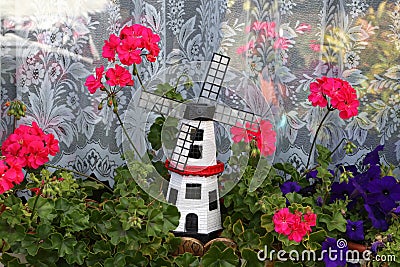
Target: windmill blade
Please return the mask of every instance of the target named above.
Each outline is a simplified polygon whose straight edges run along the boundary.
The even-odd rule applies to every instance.
[[[184,106],[181,102],[177,101],[161,96],[155,94],[150,92],[142,91],[139,101],[139,107],[143,108],[147,110],[153,111],[159,114],[167,116],[173,111],[173,117],[179,119],[183,119],[184,110]]]
[[[169,160],[168,165],[168,169],[172,170],[184,171],[188,162],[189,154],[191,147],[194,143],[195,138],[192,138],[193,133],[196,133],[199,128],[201,121],[196,121],[197,125],[193,125],[186,123],[182,122],[180,128],[176,145]]]
[[[235,109],[229,107],[224,105],[217,105],[215,111],[214,115],[213,120],[232,126],[237,126],[238,123],[243,126],[247,130],[258,131],[259,127],[259,123],[261,120],[261,116],[253,113]]]
[[[208,69],[207,73],[202,89],[200,93],[200,98],[205,98],[216,101],[218,98],[225,75],[226,74],[230,58],[219,54],[214,53],[211,63]]]

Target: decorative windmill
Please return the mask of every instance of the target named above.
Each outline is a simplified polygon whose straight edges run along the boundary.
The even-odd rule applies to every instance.
[[[217,102],[230,59],[220,54],[214,54],[210,65],[199,97],[196,102],[183,103],[143,91],[139,100],[139,107],[149,110],[153,110],[163,115],[169,116],[173,110],[177,111],[172,115],[179,120],[179,130],[175,147],[165,164],[171,175],[166,196],[167,201],[176,206],[181,214],[179,224],[175,231],[175,235],[195,237],[203,242],[212,239],[222,229],[221,224],[218,183],[218,177],[224,170],[224,163],[217,161],[216,156],[217,151],[215,138],[214,125],[215,121],[235,127],[239,123],[247,130],[256,131],[259,126],[260,116],[249,112],[232,108]],[[184,105],[182,109],[176,109],[180,105]]]

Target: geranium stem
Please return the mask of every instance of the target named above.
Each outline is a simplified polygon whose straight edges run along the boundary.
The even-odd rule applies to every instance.
[[[37,195],[36,196],[32,211],[30,218],[30,220],[32,220],[34,216],[34,214],[38,200],[40,195],[39,194]]]
[[[76,174],[87,178],[95,181],[99,183],[100,183],[112,193],[113,192],[112,188],[108,186],[99,180],[93,177],[77,171],[69,169],[54,165],[48,164],[46,162],[45,166],[48,167],[57,169],[63,171],[71,172]]]
[[[332,155],[333,155],[343,142],[343,141],[347,140],[347,138],[343,138],[335,148],[336,149],[332,150],[333,151],[329,154]]]
[[[133,142],[125,128],[123,123],[118,113],[119,112],[115,112],[116,115],[119,122],[124,133],[131,145],[134,150],[134,151],[139,158],[140,156],[140,155],[137,150],[136,147],[135,147]]]
[[[322,126],[324,121],[325,121],[329,114],[331,110],[329,107],[326,113],[322,119],[317,129],[312,143],[308,157],[307,164],[305,169],[307,170],[309,166],[310,161],[312,153],[313,153],[313,149],[315,145],[317,138],[319,132]]]

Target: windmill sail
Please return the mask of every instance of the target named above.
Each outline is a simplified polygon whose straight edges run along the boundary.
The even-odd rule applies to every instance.
[[[191,149],[194,143],[195,139],[192,135],[196,134],[200,126],[201,121],[196,121],[197,125],[190,125],[192,124],[182,122],[180,128],[176,145],[169,160],[168,167],[179,171],[184,171],[186,167]]]
[[[172,111],[174,112],[173,116],[178,119],[181,119],[183,116],[184,109],[179,107],[182,103],[178,101],[167,98],[163,96],[160,96],[150,92],[144,91],[142,91],[141,94],[139,101],[139,107],[143,108],[147,110],[150,110],[162,115],[169,116]]]
[[[211,63],[209,66],[205,80],[202,89],[200,93],[200,98],[205,98],[213,101],[217,101],[225,75],[226,74],[230,58],[219,54],[214,53]]]

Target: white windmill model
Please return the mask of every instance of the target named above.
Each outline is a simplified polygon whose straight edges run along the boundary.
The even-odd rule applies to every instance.
[[[180,129],[177,136],[177,141],[172,153],[165,164],[171,175],[166,196],[167,201],[176,206],[181,214],[179,224],[174,233],[179,236],[186,236],[195,237],[203,242],[212,239],[222,229],[219,199],[219,188],[218,177],[224,170],[224,164],[216,159],[217,152],[214,126],[214,120],[231,126],[236,126],[238,122],[245,128],[253,131],[258,128],[260,116],[241,110],[234,109],[217,102],[224,78],[229,62],[229,58],[218,54],[214,54],[205,79],[198,101],[186,103],[182,113],[177,112],[174,116],[180,120]],[[145,109],[151,109],[168,116],[172,110],[182,103],[144,91],[140,95],[139,106]]]

